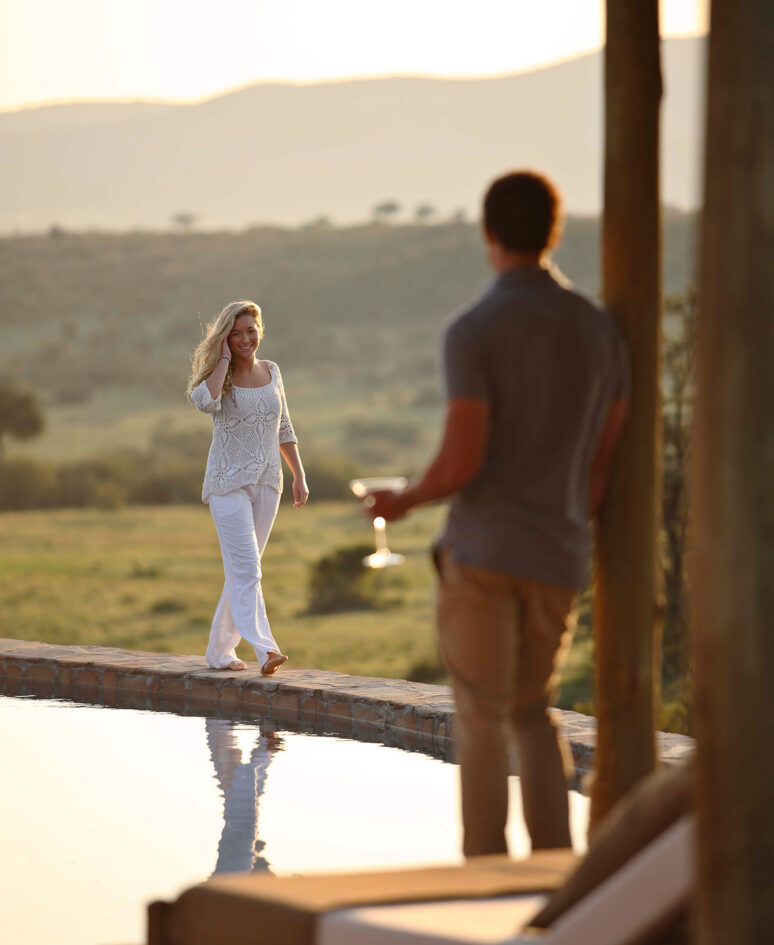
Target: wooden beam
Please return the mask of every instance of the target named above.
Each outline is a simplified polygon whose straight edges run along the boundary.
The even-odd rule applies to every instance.
[[[660,295],[659,116],[661,93],[658,0],[607,0],[607,36],[605,52],[605,161],[602,247],[604,303],[619,321],[629,348],[632,372],[632,398],[605,505],[597,525],[594,615],[596,658],[595,702],[598,728],[596,768],[591,797],[591,830],[618,799],[656,766],[654,704],[660,678],[660,632],[663,608],[657,546],[661,499],[660,404]]]
[[[702,219],[697,368],[697,400],[693,452],[692,640],[696,665],[695,710],[697,743],[699,843],[698,942],[749,945],[774,941],[774,4],[771,0],[712,0],[705,170],[705,203]]]

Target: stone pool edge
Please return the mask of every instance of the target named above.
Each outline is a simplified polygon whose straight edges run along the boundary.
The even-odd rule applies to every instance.
[[[268,715],[272,720],[307,725],[336,734],[376,741],[388,740],[391,745],[447,758],[453,754],[453,701],[449,687],[383,678],[352,676],[335,672],[285,667],[274,677],[262,677],[254,663],[239,673],[211,671],[200,656],[186,656],[83,645],[66,646],[0,638],[0,680],[18,692],[28,689],[37,694],[130,708],[159,709],[169,711],[215,711],[225,716]],[[592,770],[596,733],[595,719],[575,712],[556,709],[560,725],[571,746],[579,775]],[[664,765],[682,762],[693,752],[694,741],[686,736],[659,732],[658,753]]]

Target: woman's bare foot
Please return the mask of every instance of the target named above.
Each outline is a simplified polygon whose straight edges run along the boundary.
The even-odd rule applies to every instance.
[[[222,669],[229,671],[239,671],[246,670],[247,665],[244,661],[240,660],[235,660]]]
[[[267,654],[267,658],[261,668],[261,674],[266,676],[274,674],[276,671],[288,658],[287,656],[270,650]]]

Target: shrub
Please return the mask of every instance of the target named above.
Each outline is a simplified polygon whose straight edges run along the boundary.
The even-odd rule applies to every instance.
[[[184,612],[188,608],[185,602],[172,598],[159,598],[150,606],[149,611],[152,614],[168,614]]]
[[[135,562],[132,568],[131,577],[141,579],[155,579],[160,577],[163,571],[156,565],[145,565],[140,562]]]
[[[310,567],[308,582],[308,612],[312,614],[327,614],[345,611],[374,609],[379,606],[377,581],[375,572],[363,567],[362,559],[373,551],[369,545],[357,545],[339,549],[322,557]]]
[[[53,507],[80,508],[84,507],[117,508],[127,504],[142,505],[195,504],[200,503],[209,436],[203,437],[197,432],[155,435],[150,450],[123,450],[77,462],[54,464],[23,458],[10,459],[0,467],[0,509],[28,509]],[[314,501],[336,501],[350,499],[349,481],[360,473],[359,468],[345,456],[312,457],[305,465]],[[292,501],[292,477],[286,474],[283,498]]]
[[[573,702],[572,711],[589,716],[595,716],[595,708],[593,700],[582,700],[574,703]]]
[[[311,501],[336,501],[353,498],[348,483],[360,474],[360,468],[348,458],[340,455],[313,457],[303,459]],[[292,475],[286,473],[284,479],[283,500],[292,502]]]
[[[409,668],[407,672],[407,679],[411,681],[423,683],[441,684],[447,682],[447,677],[446,670],[437,653],[435,656],[421,658],[415,661]]]
[[[122,508],[126,503],[126,491],[118,482],[108,481],[97,482],[94,489],[93,500],[92,504],[98,508],[106,510]]]
[[[690,708],[682,699],[675,699],[673,700],[664,702],[661,707],[659,721],[659,728],[664,731],[681,734],[691,734],[690,713]]]
[[[130,493],[130,503],[135,504],[151,505],[168,504],[192,504],[201,501],[203,472],[203,464],[198,461],[170,463],[157,467],[143,475],[133,484]]]
[[[86,507],[95,505],[95,480],[89,475],[85,473],[79,464],[68,464],[60,466],[57,470],[57,505],[64,507]]]
[[[53,464],[22,458],[10,458],[0,465],[0,510],[22,510],[55,506],[58,501],[58,484],[56,468]]]
[[[126,504],[128,492],[128,483],[131,479],[138,464],[135,454],[119,453],[111,456],[99,457],[90,460],[60,465],[57,473],[58,487],[56,505],[63,507],[86,507],[117,508]]]

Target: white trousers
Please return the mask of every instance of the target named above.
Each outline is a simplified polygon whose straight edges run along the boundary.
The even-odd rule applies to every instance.
[[[252,645],[260,666],[264,663],[269,651],[281,652],[271,632],[261,588],[261,560],[278,508],[280,495],[267,485],[249,484],[224,495],[210,495],[209,505],[220,543],[225,576],[225,585],[214,615],[206,655],[206,662],[211,668],[222,669],[237,659],[235,648],[241,637]]]

